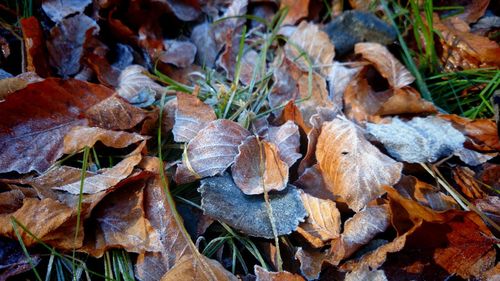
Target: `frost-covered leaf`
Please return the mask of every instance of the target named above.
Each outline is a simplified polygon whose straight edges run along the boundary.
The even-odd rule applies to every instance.
[[[175,267],[164,275],[159,281],[178,281],[182,280],[205,281],[238,281],[239,279],[230,272],[225,269],[220,263],[215,260],[207,258],[207,257],[200,255],[199,259],[194,261],[189,257],[185,257],[178,262]],[[207,266],[211,270],[207,272]]]
[[[473,120],[455,115],[441,115],[438,116],[446,120],[450,121],[455,128],[460,131],[471,140],[466,142],[471,145],[467,147],[473,148],[475,150],[486,152],[496,151],[500,151],[500,137],[498,133],[498,128],[494,121],[489,119],[477,119]]]
[[[308,281],[309,280],[315,280],[319,278],[324,260],[326,256],[326,253],[316,251],[308,250],[304,250],[303,248],[299,248],[294,257],[300,261],[300,268],[302,275],[306,277]]]
[[[266,191],[270,191],[275,190],[280,191],[287,187],[288,179],[288,165],[280,159],[276,145],[266,141],[261,141],[255,136],[249,136],[238,148],[238,154],[235,158],[234,164],[231,169],[233,178],[236,185],[247,195],[253,195],[262,194]]]
[[[382,185],[393,185],[398,181],[401,175],[402,164],[395,161],[383,154],[375,147],[366,140],[361,132],[354,123],[345,119],[337,118],[332,121],[324,123],[321,133],[318,139],[316,154],[319,166],[322,172],[328,187],[334,195],[338,195],[346,201],[350,208],[357,212],[361,210],[367,203],[385,193]]]
[[[456,202],[452,197],[441,192],[439,187],[436,187],[421,181],[416,178],[412,176],[403,176],[401,179],[394,187],[403,197],[414,200],[422,205],[430,208],[437,211],[443,211],[451,209],[458,209],[458,206]]]
[[[89,126],[98,127],[110,130],[127,130],[132,128],[152,114],[130,104],[122,98],[116,95],[114,95],[109,98],[89,108],[86,113],[87,117],[89,120]]]
[[[267,238],[274,237],[266,206],[264,196],[246,195],[238,188],[229,175],[208,178],[201,181],[201,186],[198,190],[202,193],[202,199],[201,206],[204,211],[204,213],[229,225],[243,232],[252,236]],[[288,234],[297,229],[299,222],[303,221],[307,213],[302,203],[298,190],[294,187],[289,185],[286,189],[280,192],[274,192],[269,194],[270,203],[273,211],[274,220],[278,236]]]
[[[155,82],[145,74],[148,71],[143,67],[139,65],[130,65],[122,71],[118,79],[118,83],[119,85],[117,89],[118,95],[124,98],[131,103],[143,106],[147,106],[153,103],[156,96],[165,92],[165,88]]]
[[[308,16],[309,12],[309,4],[310,0],[283,0],[279,2],[280,4],[280,8],[287,8],[289,9],[283,22],[283,24],[294,24],[301,19],[302,19]]]
[[[388,280],[383,270],[371,270],[367,267],[363,267],[352,271],[352,272],[347,273],[344,280],[347,281],[363,281],[367,280],[374,281],[386,281]]]
[[[251,134],[237,123],[223,119],[219,119],[211,122],[203,129],[188,143],[183,159],[182,164],[178,165],[175,177],[176,183],[185,183],[193,181],[197,179],[222,173],[233,163],[235,158],[238,153],[238,146]]]
[[[209,105],[204,103],[195,96],[190,94],[182,93],[177,93],[177,108],[175,112],[175,121],[173,127],[174,140],[177,142],[188,142],[196,136],[200,130],[201,130],[210,122],[217,118],[213,110]]]
[[[340,62],[334,61],[327,79],[329,83],[329,87],[330,97],[334,104],[342,109],[344,93],[349,83],[353,80],[356,75],[361,69],[360,67],[354,67],[350,68]]]
[[[335,53],[334,47],[327,33],[319,29],[319,26],[313,23],[309,23],[303,20],[288,40],[290,42],[285,45],[285,52],[288,59],[295,62],[302,70],[307,72],[312,67],[319,70],[323,77],[328,76]],[[310,64],[302,54],[304,52],[309,56]]]
[[[394,88],[402,88],[411,84],[415,79],[411,73],[391,54],[385,46],[377,43],[357,43],[355,46],[355,53],[360,54],[367,60],[374,64],[375,68],[379,71],[382,76],[387,79],[389,84]]]
[[[256,281],[304,281],[304,278],[302,276],[285,271],[275,272],[271,272],[257,265],[255,265],[254,269],[256,277]]]
[[[388,124],[367,124],[367,131],[385,146],[390,155],[400,161],[412,163],[433,162],[443,157],[449,156],[457,150],[462,148],[465,138],[462,133],[453,128],[449,122],[434,116],[430,116],[425,118],[416,117],[409,121],[405,122],[396,117],[392,119],[392,123]]]
[[[305,222],[300,224],[297,232],[302,235],[312,245],[317,248],[322,247],[328,242],[340,236],[340,230],[341,220],[340,213],[336,206],[335,202],[331,200],[318,198],[303,192],[301,194],[302,201],[307,212],[308,216]]]
[[[278,147],[279,151],[279,155],[282,160],[290,167],[302,156],[299,152],[300,144],[300,135],[298,126],[291,121],[287,121],[286,123],[278,127],[271,126],[268,128],[267,139]]]
[[[85,7],[89,5],[92,1],[90,0],[47,0],[42,2],[42,9],[53,22],[57,23],[67,16],[76,13],[82,13],[85,9]]]
[[[329,261],[336,265],[342,260],[349,257],[360,248],[370,242],[377,234],[382,233],[390,226],[390,217],[388,205],[382,205],[380,206],[368,206],[356,214],[345,222],[344,229],[340,239],[335,240],[332,244],[331,253],[333,254]]]
[[[98,174],[85,178],[82,193],[87,194],[94,194],[108,189],[129,176],[132,172],[134,168],[142,159],[141,150],[145,145],[145,141],[141,145],[120,162],[111,168],[105,168],[100,170]],[[51,189],[65,191],[74,194],[80,194],[80,180],[60,186],[55,186]]]
[[[169,40],[165,40],[163,43],[165,47],[166,51],[161,54],[159,58],[162,62],[172,64],[176,66],[181,68],[189,66],[193,64],[197,50],[196,46],[192,43],[188,41]]]

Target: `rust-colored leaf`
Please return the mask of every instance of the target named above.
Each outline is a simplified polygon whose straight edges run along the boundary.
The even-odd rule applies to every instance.
[[[271,272],[257,265],[256,264],[254,269],[256,277],[256,281],[305,281],[305,280],[302,276],[285,271],[277,272]]]
[[[415,177],[411,176],[403,176],[399,182],[395,185],[395,189],[403,196],[406,198],[414,200],[420,204],[427,207],[437,211],[443,211],[451,209],[457,209],[458,207],[457,203],[452,197],[441,192],[439,188],[419,180]]]
[[[226,170],[233,162],[238,152],[238,146],[251,134],[238,124],[228,120],[221,119],[213,121],[203,129],[188,143],[182,164],[178,165],[175,177],[176,182],[183,183],[193,181],[199,178],[220,174]]]
[[[319,278],[324,260],[326,256],[326,254],[318,251],[306,250],[302,248],[299,248],[294,257],[300,261],[300,268],[302,275],[306,277],[308,281],[309,280],[315,280]]]
[[[489,119],[479,119],[471,120],[467,118],[461,117],[457,115],[440,115],[439,117],[450,121],[455,128],[465,134],[470,140],[466,142],[466,147],[483,152],[500,151],[500,141],[495,122]]]
[[[185,257],[178,262],[175,267],[164,275],[160,280],[163,281],[195,280],[204,281],[235,281],[240,280],[228,271],[218,262],[214,260],[208,258],[204,256],[200,256],[200,261],[204,262],[205,266],[202,266],[201,263],[194,262],[190,257]],[[207,267],[211,270],[210,275],[207,271]]]
[[[289,10],[283,23],[284,24],[294,24],[301,19],[302,19],[308,16],[309,12],[309,4],[310,0],[283,0],[285,1],[280,1],[280,8],[288,8]]]
[[[177,108],[175,112],[175,119],[173,127],[174,140],[177,142],[188,142],[192,139],[209,123],[217,119],[214,111],[211,106],[202,102],[194,95],[183,93],[177,93]]]
[[[278,119],[277,117],[277,122],[282,123],[289,121],[291,121],[298,125],[303,131],[303,132],[307,134],[311,131],[311,127],[305,122],[299,109],[296,104],[292,101],[289,101],[284,108],[280,117]]]
[[[8,97],[5,102],[0,103],[0,156],[2,160],[0,164],[0,173],[14,171],[25,173],[34,170],[38,172],[43,172],[57,159],[63,154],[62,144],[64,135],[74,126],[83,125],[87,122],[85,113],[88,108],[110,96],[112,91],[102,86],[75,80],[63,80],[50,78],[38,83],[34,83]]]
[[[21,26],[22,27],[24,44],[26,49],[26,58],[27,62],[26,70],[30,72],[34,72],[42,77],[46,77],[50,76],[51,72],[48,64],[47,57],[47,51],[45,43],[44,35],[39,22],[35,17],[30,17],[28,18],[24,18],[20,20]]]
[[[361,210],[368,202],[380,196],[385,193],[382,185],[393,185],[398,181],[401,175],[402,164],[395,161],[383,154],[375,147],[366,140],[361,132],[355,124],[345,119],[337,118],[332,121],[324,123],[321,134],[319,135],[316,153],[316,157],[320,168],[323,173],[328,187],[334,195],[338,195],[346,201],[350,208],[357,212]]]
[[[280,157],[276,145],[266,141],[259,140],[258,137],[250,136],[238,147],[238,153],[235,158],[234,164],[231,169],[233,178],[236,184],[245,194],[250,195],[262,194],[266,191],[276,190],[279,191],[287,187],[288,179],[288,166]]]
[[[327,199],[323,199],[315,197],[306,193],[301,193],[301,198],[308,215],[308,216],[305,222],[300,224],[297,231],[312,245],[317,248],[323,247],[328,242],[340,236],[340,226],[341,222],[340,213],[334,201]]]

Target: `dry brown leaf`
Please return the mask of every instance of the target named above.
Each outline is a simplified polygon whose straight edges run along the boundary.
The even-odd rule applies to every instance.
[[[283,8],[287,7],[289,10],[283,22],[283,24],[289,24],[293,25],[294,24],[301,19],[307,17],[309,13],[309,4],[310,0],[282,0],[284,1],[280,1],[280,9]]]
[[[284,123],[288,121],[291,121],[298,125],[303,132],[307,134],[311,131],[311,127],[310,126],[306,124],[299,109],[295,104],[293,100],[290,100],[283,109],[281,116],[276,119],[277,124],[278,123]]]
[[[430,208],[437,211],[443,211],[451,209],[458,209],[459,206],[453,198],[441,192],[439,188],[419,180],[415,177],[411,176],[406,176],[404,175],[398,183],[394,187],[400,194],[406,198],[414,200],[422,205]]]
[[[163,43],[165,47],[165,51],[158,57],[162,62],[171,64],[181,68],[187,67],[193,64],[197,50],[196,46],[192,43],[188,41],[170,40],[165,40]]]
[[[81,250],[95,257],[101,257],[106,249],[117,247],[122,248],[129,252],[139,253],[150,252],[159,252],[161,248],[159,233],[153,228],[150,222],[146,219],[143,207],[144,201],[144,190],[145,184],[144,179],[139,179],[129,183],[125,186],[116,191],[109,194],[104,199],[94,210],[90,223],[95,227],[87,229],[85,236],[85,245]]]
[[[149,138],[133,133],[129,133],[122,131],[113,131],[95,127],[91,127],[75,126],[64,136],[63,151],[66,154],[70,154],[77,153],[85,147],[93,147],[98,140],[108,147],[119,148],[124,148],[135,143],[144,141]]]
[[[352,122],[342,118],[337,118],[332,121],[324,123],[317,145],[316,156],[319,165],[329,189],[334,195],[338,195],[346,201],[350,208],[357,212],[361,210],[367,203],[385,193],[383,186],[395,184],[401,176],[402,164],[395,161],[382,153],[365,139],[361,131]]]
[[[14,189],[12,190],[0,193],[0,214],[4,214],[11,213],[15,212],[17,209],[21,208],[23,204],[23,200],[25,197],[23,193],[19,190]]]
[[[175,267],[164,275],[161,279],[161,281],[177,281],[181,280],[212,281],[235,281],[240,280],[228,271],[218,262],[214,260],[208,258],[204,256],[200,256],[200,262],[193,261],[190,257],[185,257],[178,262]],[[205,271],[207,266],[211,270],[210,274]],[[203,266],[200,264],[201,260],[205,265]]]
[[[480,174],[479,173],[479,178],[483,183],[487,184],[495,189],[500,189],[500,166],[499,164],[489,163],[484,164],[484,168]]]
[[[238,153],[238,146],[251,134],[237,123],[223,119],[219,119],[211,122],[194,137],[188,144],[184,155],[182,164],[178,165],[175,177],[176,183],[185,183],[193,181],[199,178],[220,174],[224,171],[233,163],[235,158]]]
[[[411,73],[391,54],[385,46],[377,43],[357,43],[355,46],[355,53],[363,55],[363,58],[371,62],[383,77],[387,79],[391,87],[400,89],[411,84],[415,79]]]
[[[307,72],[312,67],[320,73],[324,77],[328,76],[331,70],[331,66],[335,53],[334,47],[327,33],[319,29],[318,25],[304,21],[302,21],[289,39],[287,43],[284,47],[286,58],[297,64],[302,71]],[[304,58],[302,52],[306,52],[308,59]]]
[[[280,159],[276,145],[266,141],[261,141],[258,137],[250,136],[242,142],[238,149],[238,153],[235,158],[234,164],[231,169],[233,178],[236,184],[245,194],[250,195],[262,194],[266,191],[276,190],[279,191],[287,187],[288,179],[288,165]]]
[[[489,119],[477,119],[473,120],[455,115],[441,115],[438,117],[451,121],[453,126],[460,131],[470,138],[470,141],[466,142],[466,147],[479,151],[486,152],[496,151],[500,151],[500,141],[495,122]]]
[[[359,72],[362,68],[358,66],[348,67],[342,63],[334,61],[327,79],[329,83],[329,87],[330,97],[334,104],[340,107],[339,110],[342,110],[344,93],[346,89],[349,84]]]
[[[165,88],[153,81],[150,77],[146,75],[147,71],[145,68],[139,65],[130,65],[122,71],[118,79],[118,83],[119,85],[117,89],[118,95],[119,95],[131,103],[138,103],[138,104],[146,102],[152,96],[154,102],[154,97],[158,96],[166,92]]]
[[[255,265],[254,269],[256,277],[256,281],[305,281],[305,279],[299,275],[291,273],[286,271],[276,272],[271,272],[257,265]]]
[[[33,198],[25,198],[22,207],[12,213],[5,213],[0,215],[0,235],[9,237],[13,239],[17,239],[11,219],[12,217],[29,230],[33,236],[24,231],[19,225],[16,226],[22,238],[24,244],[28,247],[37,243],[37,238],[44,241],[47,234],[63,225],[66,221],[70,219],[73,213],[73,209],[55,200],[48,198],[41,200]]]
[[[317,163],[315,165],[306,169],[294,183],[294,184],[302,189],[307,193],[315,197],[323,199],[328,199],[334,201],[339,198],[331,193],[328,189],[321,172],[319,169]]]
[[[305,222],[300,224],[297,232],[303,236],[310,244],[316,248],[324,247],[327,242],[340,236],[340,228],[341,220],[340,213],[336,206],[335,202],[331,200],[318,198],[303,192],[301,194],[301,198],[308,215]]]
[[[332,243],[331,254],[328,261],[336,266],[342,260],[349,257],[360,248],[370,242],[377,234],[382,233],[390,226],[390,215],[388,205],[381,205],[379,206],[368,206],[346,221],[344,226],[344,230],[340,238],[336,240]]]
[[[209,105],[202,102],[194,95],[183,93],[177,93],[177,108],[175,112],[175,119],[173,127],[174,140],[177,142],[188,142],[196,136],[200,130],[202,130],[208,123],[217,119],[214,111]]]
[[[471,168],[458,166],[453,169],[453,178],[460,189],[459,190],[470,200],[483,198],[487,196],[487,192],[483,188],[481,184],[475,177],[475,172],[470,169]]]
[[[347,281],[362,281],[366,280],[375,281],[386,281],[388,280],[383,270],[371,270],[367,267],[363,267],[352,271],[352,272],[347,273],[344,280]]]
[[[278,127],[272,126],[268,127],[267,140],[271,142],[276,145],[279,151],[279,155],[282,160],[290,167],[300,158],[301,158],[301,154],[299,153],[300,145],[300,135],[298,126],[291,121],[289,121]]]
[[[82,191],[80,193],[81,184],[79,180],[65,185],[52,187],[52,189],[65,191],[72,194],[94,194],[108,189],[114,186],[131,174],[134,168],[142,159],[141,151],[145,145],[144,141],[141,145],[128,155],[121,161],[112,168],[105,168],[100,170],[99,173],[85,178]]]
[[[175,122],[175,113],[177,109],[178,103],[177,104],[177,99],[175,96],[175,98],[168,100],[165,104],[163,109],[162,124],[162,133],[166,133],[170,131],[173,127]]]
[[[27,18],[22,18],[20,22],[22,29],[23,36],[24,46],[26,50],[26,71],[36,73],[42,77],[51,77],[51,71],[47,59],[47,51],[44,34],[39,22],[34,16]]]
[[[488,38],[471,33],[468,24],[459,18],[454,17],[441,21],[437,15],[433,16],[433,28],[441,34],[440,39],[443,51],[441,58],[444,64],[444,68],[448,71],[454,71],[464,69],[471,69],[489,67],[498,67],[500,64],[500,46],[494,41],[489,40]]]
[[[315,280],[319,278],[321,271],[323,263],[327,254],[325,253],[310,250],[306,250],[299,248],[294,257],[300,261],[300,268],[302,275],[306,277],[307,280]]]

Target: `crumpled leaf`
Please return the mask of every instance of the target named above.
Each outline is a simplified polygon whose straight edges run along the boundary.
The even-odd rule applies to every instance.
[[[231,169],[233,178],[236,185],[247,195],[255,195],[262,194],[266,191],[271,191],[273,190],[280,191],[287,188],[289,168],[287,164],[281,160],[276,145],[266,141],[261,141],[255,136],[250,136],[241,143],[238,148],[238,153],[235,158],[234,164]]]
[[[31,270],[32,266],[37,266],[41,260],[41,256],[34,254],[30,254],[29,260],[23,252],[21,247],[18,242],[10,239],[0,238],[0,281],[5,281],[9,279],[9,278],[27,271]]]
[[[128,155],[121,161],[111,168],[103,168],[96,174],[85,178],[82,193],[85,194],[93,194],[104,191],[117,184],[131,174],[134,168],[142,159],[141,151],[145,145],[145,141],[141,145]],[[76,181],[71,183],[60,186],[55,186],[51,189],[65,191],[71,194],[80,194],[81,181]]]
[[[479,119],[471,120],[467,118],[461,117],[457,115],[440,115],[439,117],[449,121],[452,123],[453,127],[460,131],[470,139],[466,142],[466,146],[472,149],[484,152],[496,151],[500,151],[500,139],[498,132],[495,122],[489,119]]]
[[[329,262],[335,265],[339,264],[340,261],[351,256],[355,252],[363,246],[369,243],[377,234],[382,233],[390,226],[390,215],[388,205],[381,205],[379,206],[368,206],[346,221],[344,226],[344,230],[340,238],[336,240],[332,243],[331,253],[331,257],[329,257]]]
[[[94,227],[87,230],[85,237],[85,242],[84,246],[81,250],[95,257],[101,257],[108,248],[119,247],[124,249],[129,252],[139,253],[143,253],[147,251],[154,252],[159,252],[161,248],[159,233],[152,226],[150,222],[146,219],[144,209],[144,190],[145,184],[144,179],[138,179],[127,184],[127,185],[108,195],[96,207],[93,211],[93,215],[89,222]]]
[[[30,231],[34,236],[34,237],[27,233],[18,225],[16,226],[22,238],[24,244],[28,247],[38,243],[36,239],[37,238],[45,242],[45,236],[50,234],[54,230],[58,228],[71,218],[73,213],[73,209],[55,200],[48,198],[40,200],[33,198],[25,198],[21,208],[12,213],[5,213],[0,215],[0,235],[9,237],[13,239],[17,239],[14,229],[14,227],[11,222],[11,217],[13,217]]]
[[[453,169],[453,178],[460,190],[467,198],[471,200],[476,199],[480,199],[486,197],[488,193],[484,190],[485,188],[482,183],[475,178],[476,175],[474,171],[473,171],[467,167],[462,167],[458,166]]]
[[[439,39],[443,49],[441,57],[445,70],[450,71],[454,71],[464,69],[470,69],[492,67],[497,67],[500,63],[500,56],[497,55],[500,51],[500,46],[494,41],[489,40],[488,38],[471,33],[468,24],[458,17],[454,17],[441,21],[437,15],[433,15],[433,28],[441,34]]]
[[[275,144],[279,150],[279,155],[282,160],[290,167],[299,159],[301,158],[301,154],[299,153],[300,145],[300,135],[298,126],[291,121],[288,121],[282,125],[278,127],[272,126],[268,127],[267,139],[271,142]]]
[[[377,124],[367,123],[367,131],[383,144],[391,156],[398,160],[413,163],[433,162],[443,157],[449,156],[462,147],[465,140],[463,134],[453,128],[449,122],[434,116],[423,118],[417,117],[405,123],[395,116],[390,124]]]
[[[99,27],[95,21],[89,17],[83,14],[79,14],[74,16],[64,19],[50,30],[50,38],[47,44],[50,57],[49,61],[51,65],[57,69],[60,76],[67,77],[76,74],[81,68],[80,60],[83,53],[83,48],[86,38],[86,34],[90,29],[95,36],[99,31]]]
[[[283,8],[287,7],[289,9],[287,14],[283,22],[283,24],[294,24],[299,20],[308,16],[309,12],[309,4],[310,0],[284,0],[279,2],[280,4],[280,9]]]
[[[340,236],[340,230],[341,220],[340,213],[336,206],[335,202],[331,200],[318,198],[303,192],[301,194],[301,198],[308,215],[305,222],[301,223],[297,231],[300,234],[312,245],[317,248],[322,247],[328,242]]]
[[[458,209],[458,205],[454,199],[450,196],[440,192],[440,188],[431,185],[426,183],[419,180],[415,177],[411,176],[403,176],[401,179],[394,187],[401,195],[408,199],[412,199],[422,205],[430,208],[437,211],[445,211],[451,209]]]
[[[351,80],[355,79],[354,78],[361,69],[361,67],[348,67],[340,62],[334,61],[329,73],[327,79],[329,83],[329,95],[334,104],[340,108],[337,109],[342,110],[344,93]]]
[[[72,14],[77,13],[82,13],[85,9],[92,1],[90,0],[47,0],[42,2],[42,8],[45,13],[53,22],[57,23],[61,21],[66,17]]]
[[[357,212],[361,210],[367,203],[385,193],[382,185],[393,185],[398,181],[401,175],[402,164],[395,161],[383,154],[365,139],[361,132],[354,123],[345,119],[337,118],[332,121],[324,123],[317,145],[316,156],[319,165],[329,189],[334,195],[338,195],[346,201],[350,208]]]
[[[176,183],[185,183],[193,181],[197,179],[222,173],[233,163],[235,158],[238,153],[238,146],[251,134],[237,123],[223,119],[219,119],[211,122],[194,137],[188,144],[183,159],[182,164],[178,165],[175,176]]]
[[[64,136],[63,151],[64,154],[72,154],[78,152],[85,147],[93,147],[96,142],[100,141],[106,146],[116,148],[124,148],[132,144],[146,140],[148,138],[135,133],[129,133],[122,131],[111,131],[96,127],[91,127],[75,126]]]
[[[357,43],[355,46],[355,53],[363,55],[363,58],[371,62],[383,77],[387,79],[392,88],[402,88],[411,84],[415,79],[411,73],[389,52],[385,46],[377,43]]]
[[[289,38],[287,43],[284,47],[286,56],[289,60],[294,61],[302,71],[307,72],[311,66],[325,77],[329,74],[335,53],[334,47],[327,33],[319,29],[318,25],[304,21],[303,20]],[[304,51],[310,59],[310,64],[308,61],[302,54]],[[295,2],[294,6],[298,6],[299,4]]]
[[[165,40],[164,44],[166,51],[162,52],[159,58],[162,62],[171,64],[181,68],[189,66],[194,62],[197,50],[196,46],[192,43],[188,41],[169,40]]]
[[[153,102],[155,97],[160,95],[165,92],[165,88],[155,82],[144,73],[148,71],[145,68],[139,65],[130,65],[122,71],[118,79],[119,86],[117,89],[118,95],[124,98],[132,104],[149,105]]]
[[[305,281],[305,280],[302,276],[285,271],[277,272],[270,272],[263,268],[258,265],[255,265],[254,269],[256,277],[256,281]]]
[[[211,106],[202,102],[194,95],[183,93],[177,93],[177,107],[175,113],[175,119],[173,127],[174,140],[177,142],[188,142],[196,136],[202,129],[206,127],[208,123],[217,119],[214,111]]]
[[[238,188],[229,175],[224,175],[203,179],[198,190],[202,195],[202,199],[201,206],[205,214],[224,222],[233,227],[245,233],[255,237],[272,238],[274,237],[265,202],[263,196],[256,196],[246,195]],[[299,192],[292,186],[288,186],[288,188],[280,192],[269,194],[270,203],[273,210],[274,220],[278,236],[288,234],[295,230],[307,214],[301,201]]]
[[[112,91],[102,86],[76,80],[63,80],[50,78],[41,82],[32,84],[8,97],[5,102],[0,103],[0,159],[0,173],[14,171],[25,173],[34,170],[38,172],[43,172],[63,154],[62,144],[64,135],[74,126],[85,125],[86,109],[112,95]]]
[[[202,267],[200,263],[193,262],[192,258],[185,257],[178,262],[175,267],[164,275],[160,280],[165,281],[193,280],[200,281],[235,281],[239,280],[238,278],[228,271],[218,262],[214,260],[208,258],[204,256],[200,256],[200,259],[211,269],[211,274],[205,273],[206,268]]]
[[[474,200],[473,204],[487,216],[491,219],[498,224],[500,223],[500,198],[496,196],[486,196],[485,198],[481,199]]]
[[[298,125],[301,130],[305,133],[307,134],[311,131],[311,127],[310,126],[306,124],[299,109],[296,104],[292,101],[289,101],[283,109],[281,115],[275,120],[279,123],[285,123],[289,121],[291,121],[297,125]]]
[[[314,280],[319,279],[322,267],[326,254],[321,252],[312,251],[304,250],[303,248],[299,248],[294,257],[300,261],[300,268],[302,275],[306,277],[307,280]]]
[[[44,80],[35,73],[31,72],[25,72],[20,74],[15,77],[5,78],[0,80],[0,102],[3,102],[5,98],[9,95],[25,88],[30,84],[43,81]]]

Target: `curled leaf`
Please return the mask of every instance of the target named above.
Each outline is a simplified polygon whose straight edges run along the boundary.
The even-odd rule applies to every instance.
[[[279,155],[282,160],[290,167],[302,156],[299,152],[300,144],[300,135],[298,126],[291,121],[287,121],[286,123],[278,127],[269,126],[268,131],[268,140],[276,145],[279,150]]]
[[[196,136],[200,130],[202,130],[209,122],[213,121],[217,118],[212,108],[208,105],[199,100],[196,96],[184,93],[177,93],[177,108],[175,112],[175,121],[173,127],[174,140],[177,142],[188,142]]]
[[[143,104],[149,102],[151,98],[154,101],[155,96],[157,96],[165,92],[165,88],[158,84],[145,74],[147,71],[145,68],[139,65],[130,65],[122,71],[118,79],[118,83],[119,85],[117,91],[120,96],[124,98],[131,103],[136,104]]]
[[[202,195],[202,199],[201,206],[204,211],[204,213],[233,227],[247,234],[258,237],[270,238],[274,237],[265,202],[263,196],[246,195],[238,188],[229,175],[208,178],[201,181],[201,185],[199,189]],[[288,188],[280,192],[269,194],[270,204],[272,208],[277,232],[277,235],[283,235],[288,234],[295,230],[306,215],[306,211],[301,201],[299,192],[292,186],[288,186]]]

